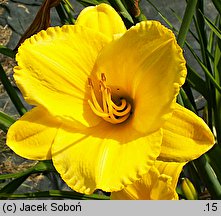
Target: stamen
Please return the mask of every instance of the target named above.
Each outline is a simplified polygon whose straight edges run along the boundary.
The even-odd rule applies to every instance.
[[[110,119],[112,119],[115,123],[115,120],[117,120],[114,115],[113,110],[113,108],[110,103],[110,91],[107,91],[107,99],[106,97],[107,101],[106,100],[108,107],[108,111]]]
[[[126,109],[124,110],[119,112],[115,110],[113,110],[114,115],[119,116],[119,117],[127,115],[129,112],[130,114],[131,109],[131,105],[129,104],[128,104]]]
[[[95,95],[94,88],[92,81],[89,77],[88,79],[89,85],[91,89],[91,95],[94,106],[99,112],[103,112],[103,111],[98,102]]]
[[[108,113],[100,112],[98,111],[90,100],[88,100],[89,105],[93,112],[97,115],[103,118],[109,117]]]
[[[100,87],[102,99],[102,108],[100,105],[97,100],[95,93],[94,87],[91,79],[89,77],[88,81],[91,91],[91,95],[92,101],[88,100],[89,105],[94,113],[98,116],[103,118],[104,120],[113,124],[116,124],[121,123],[127,120],[131,113],[131,109],[132,109],[131,105],[124,99],[120,99],[121,104],[120,105],[116,105],[112,100],[111,95],[111,90],[110,88],[106,86],[106,78],[104,73],[101,74]]]
[[[105,95],[105,91],[106,85],[105,87],[103,82],[100,82],[100,87],[102,94],[103,109],[106,114],[108,111],[107,105],[105,97],[106,93]]]
[[[117,106],[111,99],[111,94],[109,89],[108,94],[108,105],[113,108],[115,109],[110,110],[112,111],[110,112],[113,112],[113,114],[119,117],[126,115],[131,111],[131,106],[128,102],[128,104],[126,103],[125,106]],[[119,107],[122,107],[120,110]],[[124,98],[125,103],[126,101]],[[126,105],[127,107],[125,110]],[[117,108],[116,110],[115,107]],[[121,112],[118,112],[119,111]]]
[[[127,110],[124,110],[127,104],[127,102],[124,107],[123,105],[121,110],[119,108],[120,107],[116,105],[111,99],[111,94],[109,89],[107,96],[107,99],[108,107],[111,107],[112,109],[111,108],[111,113],[114,112],[112,113],[119,117],[122,116],[126,115],[129,111],[130,113],[131,106],[132,105],[128,104],[129,106],[125,109]],[[119,107],[118,108],[118,111],[114,109],[115,107]],[[124,113],[123,114],[123,115],[120,114]],[[121,112],[117,112],[120,111],[121,111]]]
[[[127,105],[127,101],[125,99],[121,99],[121,105],[117,106],[114,102],[113,103],[111,99],[111,105],[115,108],[113,109],[119,110],[121,110],[125,109],[126,105]]]
[[[130,114],[129,112],[129,114],[123,117],[118,119],[114,118],[105,118],[103,119],[113,124],[118,124],[123,122],[128,119],[128,118]]]

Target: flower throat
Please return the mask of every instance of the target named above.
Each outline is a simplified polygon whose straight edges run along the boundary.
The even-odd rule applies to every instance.
[[[111,90],[106,84],[106,78],[104,73],[102,73],[101,76],[100,84],[100,88],[102,99],[102,107],[99,103],[96,97],[95,93],[95,89],[93,85],[92,81],[89,77],[88,79],[88,83],[91,91],[91,99],[93,100],[88,100],[89,105],[94,113],[98,116],[103,118],[104,120],[113,124],[118,124],[123,122],[127,120],[129,117],[131,113],[131,104],[127,102],[124,98],[119,99],[120,101],[119,105],[118,105],[114,102],[113,101],[111,95]]]

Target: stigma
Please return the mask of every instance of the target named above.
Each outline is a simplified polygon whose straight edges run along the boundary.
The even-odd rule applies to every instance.
[[[101,78],[99,82],[100,91],[99,92],[101,95],[101,102],[99,103],[96,96],[95,88],[94,88],[92,80],[88,77],[88,84],[90,88],[91,100],[88,100],[89,105],[93,112],[98,116],[104,119],[104,120],[113,124],[117,124],[125,122],[129,117],[131,113],[131,108],[132,110],[131,104],[127,102],[127,100],[123,98],[120,98],[117,104],[112,100],[112,96],[111,89],[106,84],[106,78],[104,73],[101,73]]]

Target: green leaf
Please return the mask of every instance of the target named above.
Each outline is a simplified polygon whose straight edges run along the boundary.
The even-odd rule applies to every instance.
[[[159,15],[165,22],[173,31],[177,32],[177,31],[174,27],[173,25],[161,12],[150,0],[146,0],[158,13]]]
[[[8,128],[15,122],[15,119],[14,119],[5,113],[0,111],[0,129],[1,129],[5,132],[7,132]]]
[[[206,23],[210,28],[217,36],[217,38],[218,36],[220,40],[221,38],[221,31],[217,28],[219,27],[215,27],[217,26],[207,17],[202,14],[204,18]]]
[[[64,10],[67,15],[67,18],[68,24],[74,24],[75,22],[75,20],[72,14],[73,10],[72,6],[69,5],[71,4],[66,1],[63,2],[61,2],[61,4]]]
[[[22,176],[13,180],[10,182],[0,190],[0,198],[4,198],[1,195],[1,193],[8,193],[8,194],[12,193],[26,180],[29,175],[26,175]]]
[[[133,18],[132,18],[130,14],[127,10],[123,3],[122,4],[121,0],[113,0],[110,2],[111,4],[118,12],[120,14],[127,20],[132,24],[134,24]]]
[[[195,70],[188,64],[187,65],[187,71],[188,69],[187,77],[187,81],[194,89],[200,93],[207,99],[208,97],[208,89],[205,82]]]
[[[215,91],[215,104],[216,106],[214,108],[214,121],[217,133],[217,141],[220,145],[221,143],[221,93],[217,91]],[[217,43],[215,48],[214,61],[214,76],[217,82],[221,85],[221,40],[219,39],[218,38]]]
[[[24,106],[16,92],[12,85],[8,79],[8,78],[3,68],[0,63],[0,80],[1,80],[4,87],[9,96],[17,110],[20,115],[23,115],[26,111],[27,113],[27,110]]]
[[[212,0],[213,3],[217,10],[218,10],[219,14],[221,14],[221,1],[219,0]]]
[[[208,55],[208,41],[206,29],[205,20],[202,14],[204,14],[205,4],[204,6],[205,2],[204,0],[198,0],[196,14],[196,19],[194,16],[194,22],[198,36],[200,45],[200,49],[202,58],[200,59],[196,54],[195,58],[198,62],[200,66],[203,70],[205,74],[206,81],[206,85],[207,85],[209,91],[208,92],[209,97],[207,99],[207,117],[206,122],[207,120],[208,126],[212,129],[214,126],[214,117],[213,112],[215,108],[216,110],[215,93],[215,89],[217,89],[220,93],[220,86],[219,84],[214,77],[213,69],[210,55]]]
[[[189,99],[187,95],[183,89],[182,87],[180,90],[180,94],[182,98],[183,103],[183,107],[184,106],[188,109],[194,111],[192,112],[196,112],[195,109]]]
[[[208,54],[210,58],[211,62],[212,60],[211,64],[214,64],[214,54],[215,48],[217,44],[217,37],[215,37],[215,35],[214,31],[210,31],[209,34],[208,47],[207,45]],[[217,14],[215,21],[214,25],[215,24],[217,26],[219,24],[220,20],[219,14],[218,16]]]
[[[43,172],[47,171],[48,172],[55,171],[55,169],[53,165],[51,160],[44,160],[46,161],[41,161],[36,164],[33,168],[30,169],[32,169],[32,173],[39,172]]]
[[[12,58],[14,58],[16,53],[12,50],[2,45],[0,45],[0,53]]]
[[[175,10],[171,9],[172,12],[179,22],[180,24],[182,22],[182,18],[179,16]],[[198,43],[199,41],[195,33],[190,29],[189,30],[190,34],[193,36],[194,40],[196,40]]]
[[[205,154],[207,155],[205,155],[208,161],[211,165],[215,172],[217,177],[221,183],[221,168],[220,170],[221,159],[220,154],[221,156],[221,147],[219,145],[215,145],[210,151]]]
[[[63,0],[64,3],[68,5],[68,7],[72,10],[70,11],[74,12],[74,9],[72,5],[69,0]]]
[[[196,54],[190,45],[186,42],[186,44],[189,50],[190,50],[194,57],[197,61],[203,70],[205,74],[217,90],[221,93],[221,86],[219,84],[208,69],[202,62],[198,56]]]
[[[215,173],[205,156],[206,155],[202,155],[201,157],[194,161],[194,165],[195,165],[197,170],[201,177],[201,178],[204,182],[212,197],[212,199],[221,199],[221,185]]]
[[[46,161],[41,161],[39,162],[34,166],[24,171],[17,173],[5,174],[1,174],[0,176],[0,180],[3,180],[13,178],[20,178],[20,177],[28,175],[28,176],[35,173],[41,173],[55,171],[55,168],[53,166],[51,161],[45,160]]]
[[[191,22],[194,14],[197,2],[197,0],[190,0],[192,1],[188,1],[187,4],[183,19],[182,20],[181,26],[178,34],[177,41],[180,46],[183,47],[185,43],[187,33],[188,33],[190,25]]]
[[[1,194],[9,194],[14,192],[31,174],[38,173],[44,173],[48,172],[55,171],[51,161],[42,161],[40,162],[39,162],[34,166],[33,167],[28,169],[25,171],[17,173],[8,174],[4,174],[0,175],[0,180],[3,180],[11,178],[15,178],[1,189],[0,192],[0,198],[5,197]]]

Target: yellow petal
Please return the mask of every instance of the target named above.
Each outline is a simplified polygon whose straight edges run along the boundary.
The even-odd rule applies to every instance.
[[[175,191],[171,186],[171,183],[172,179],[168,176],[163,174],[159,176],[156,182],[155,182],[150,194],[150,199],[153,200],[170,200],[177,199],[178,197]]]
[[[161,137],[161,130],[146,136],[134,130],[128,125],[124,124],[124,125],[113,126],[110,124],[104,122],[98,126],[81,131],[77,131],[72,128],[68,128],[66,127],[60,128],[53,144],[52,149],[52,159],[56,170],[60,173],[63,180],[73,189],[78,192],[88,194],[92,193],[96,189],[101,189],[105,191],[112,191],[121,190],[125,185],[130,184],[147,172],[154,162],[160,151]]]
[[[87,101],[90,97],[88,87],[88,76],[91,72],[98,54],[103,47],[107,43],[107,39],[101,34],[95,32],[90,29],[79,26],[74,26],[69,25],[61,27],[52,27],[33,36],[29,39],[27,39],[19,49],[16,58],[18,62],[18,66],[15,69],[15,79],[27,102],[31,104],[44,106],[52,115],[58,116],[63,119],[70,120],[72,125],[79,122],[87,126],[97,124],[98,119],[89,106]]]
[[[183,162],[195,159],[197,158],[206,152],[213,146],[215,142],[214,137],[212,133],[206,123],[202,119],[192,112],[176,103],[176,108],[173,113],[172,117],[166,122],[163,128],[163,140],[161,152],[160,159],[164,161],[178,161]]]
[[[111,199],[114,200],[132,200],[130,199],[137,200],[137,199],[144,200],[150,200],[151,186],[153,183],[154,182],[158,181],[159,173],[159,172],[153,165],[149,171],[149,172],[142,177],[142,179],[137,181],[132,184],[127,186],[127,187],[120,191],[112,192],[111,195]]]
[[[148,173],[143,176],[141,180],[137,181],[131,185],[127,186],[126,188],[121,191],[111,193],[111,199],[124,199],[150,200],[168,200],[177,199],[178,197],[175,190],[177,186],[172,184],[172,177],[176,178],[174,182],[176,181],[177,182],[179,176],[181,169],[178,168],[183,167],[179,164],[167,165],[170,163],[166,163],[158,161],[156,166],[154,166],[150,169]],[[177,174],[170,176],[160,172],[163,169],[159,170],[155,168],[161,166],[158,164],[162,164],[160,165],[167,170],[172,170]]]
[[[32,110],[28,112],[13,124],[9,129],[7,135],[7,140],[6,144],[18,155],[28,159],[35,160],[46,160],[51,159],[51,146],[57,131],[57,129],[60,125],[59,121],[57,121],[49,115],[47,111],[41,107],[37,107],[32,109]]]
[[[175,189],[178,182],[179,177],[181,172],[183,168],[186,163],[187,162],[168,162],[158,161],[158,159],[155,163],[155,167],[159,170],[160,174],[164,174],[168,176],[172,177],[171,186]]]
[[[120,34],[125,32],[126,30],[124,23],[121,18],[118,14],[110,5],[102,3],[96,6],[93,6],[87,7],[83,10],[81,12],[78,17],[76,21],[76,24],[88,27],[93,29],[104,34],[110,38],[112,39],[114,34]]]
[[[129,101],[133,101],[133,114],[132,121],[133,127],[137,130],[145,132],[151,132],[159,129],[167,118],[171,117],[172,104],[178,92],[180,87],[185,82],[186,71],[185,62],[181,49],[177,44],[175,37],[171,31],[156,21],[144,21],[131,28],[123,35],[118,39],[113,41],[104,48],[98,58],[96,66],[94,70],[99,78],[103,72],[106,77],[106,82],[113,92],[128,99]]]
[[[176,189],[179,177],[184,165],[187,163],[185,162],[180,163],[178,162],[168,162],[158,161],[158,159],[155,163],[155,167],[156,167],[160,174],[158,181],[154,186],[152,189],[151,194],[152,199],[157,200],[170,200],[176,200],[179,198],[177,192],[176,194]],[[165,184],[166,182],[166,186]]]

